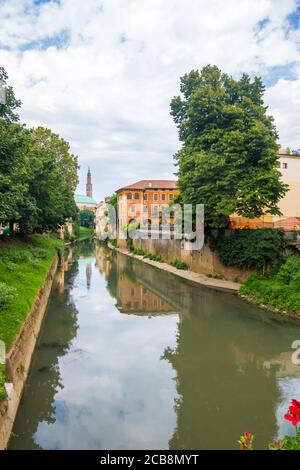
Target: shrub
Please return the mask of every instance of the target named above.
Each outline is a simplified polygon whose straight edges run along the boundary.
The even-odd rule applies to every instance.
[[[263,304],[275,309],[296,313],[300,313],[300,257],[296,255],[288,255],[285,259],[280,267],[275,271],[270,271],[265,277],[255,274],[250,275],[247,280],[241,288],[240,292],[259,304]]]
[[[139,248],[134,248],[133,251],[134,254],[137,255],[142,256],[146,255],[145,251],[143,249]]]
[[[146,253],[144,256],[144,258],[147,258],[154,261],[162,262],[164,261],[162,257],[161,256],[154,253]]]
[[[187,270],[189,266],[188,265],[188,264],[183,261],[180,260],[176,258],[174,259],[170,262],[170,264],[178,269]]]
[[[118,247],[117,239],[111,239],[109,240],[108,240],[112,246],[116,247],[117,249]]]
[[[225,234],[210,238],[210,243],[212,248],[217,250],[222,263],[227,266],[237,266],[243,268],[252,268],[261,269],[275,264],[281,259],[284,247],[284,235],[283,231],[275,229],[258,229],[254,230],[248,229],[238,229],[226,236]]]
[[[17,292],[15,288],[10,286],[3,282],[0,282],[0,311],[3,311],[7,306],[11,304],[13,300],[17,297]]]

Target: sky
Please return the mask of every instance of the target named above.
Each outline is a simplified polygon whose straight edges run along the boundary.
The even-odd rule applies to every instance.
[[[265,101],[274,117],[282,147],[300,148],[300,0],[191,0],[0,0],[0,65],[6,69],[17,96],[23,103],[20,113],[21,119],[30,126],[42,125],[50,128],[70,142],[72,152],[79,156],[80,170],[79,193],[84,193],[88,165],[92,173],[95,199],[99,201],[120,187],[141,179],[173,179],[175,170],[173,156],[180,147],[176,127],[170,115],[170,99],[179,93],[179,78],[192,69],[200,69],[208,63],[217,65],[221,70],[238,79],[242,73],[262,76],[266,86]]]

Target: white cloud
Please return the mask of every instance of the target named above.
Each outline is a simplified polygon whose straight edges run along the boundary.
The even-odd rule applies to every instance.
[[[300,81],[299,30],[288,31],[287,16],[297,8],[297,0],[226,0],[129,0],[67,0],[43,2],[37,6],[33,0],[0,0],[0,64],[6,68],[17,94],[24,101],[20,117],[30,125],[47,125],[70,141],[73,151],[79,155],[83,190],[86,167],[90,163],[93,173],[96,199],[100,199],[125,183],[142,178],[170,178],[174,170],[172,156],[178,147],[176,128],[169,114],[169,102],[173,95],[178,93],[180,76],[193,68],[200,68],[207,63],[215,63],[223,70],[236,76],[243,72],[265,74],[274,68],[291,68]],[[271,113],[275,116],[282,144],[300,148],[297,140],[300,129],[296,114],[298,81],[281,80],[267,90],[266,99]],[[258,23],[267,19],[264,29],[259,29]]]

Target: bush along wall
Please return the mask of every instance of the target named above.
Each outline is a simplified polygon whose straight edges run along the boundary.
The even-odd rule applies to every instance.
[[[295,254],[290,254],[285,257],[281,266],[276,269],[268,271],[264,276],[260,274],[251,274],[240,290],[241,294],[245,296],[250,300],[258,304],[262,304],[273,310],[291,314],[298,316],[300,315],[300,256]]]
[[[217,251],[221,262],[226,266],[233,266],[250,269],[265,270],[265,268],[278,264],[282,259],[285,245],[284,240],[284,232],[280,230],[270,229],[240,229],[228,233],[224,232],[210,233],[209,238],[210,245],[212,249]]]

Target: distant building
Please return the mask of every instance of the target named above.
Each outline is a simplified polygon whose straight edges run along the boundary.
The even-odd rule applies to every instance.
[[[117,194],[119,222],[121,226],[136,221],[147,221],[153,225],[157,225],[161,222],[162,216],[162,210],[163,206],[168,206],[179,193],[176,181],[172,180],[141,180],[137,182],[123,187],[117,190]]]
[[[115,235],[114,227],[110,224],[109,219],[109,198],[105,198],[105,200],[100,202],[98,205],[97,203],[95,220],[96,222],[96,235],[99,240],[106,233],[108,238],[108,236],[110,236],[114,239]]]
[[[75,197],[75,202],[79,210],[83,210],[88,209],[93,210],[95,213],[97,204],[96,202],[93,198],[92,179],[90,168],[88,170],[87,176],[86,191],[86,195],[82,195],[76,194]]]
[[[280,151],[279,156],[279,162],[278,166],[282,175],[282,180],[289,185],[289,190],[285,196],[280,200],[279,207],[284,217],[300,217],[300,155],[290,154]]]
[[[244,217],[234,216],[230,217],[232,228],[255,228],[268,227],[281,228],[287,231],[299,230],[300,212],[300,156],[294,152],[288,154],[286,150],[281,149],[279,152],[278,168],[282,176],[282,181],[288,185],[289,189],[285,196],[279,201],[278,206],[282,214],[281,216],[274,216],[267,214],[266,215],[256,219],[249,219]]]

